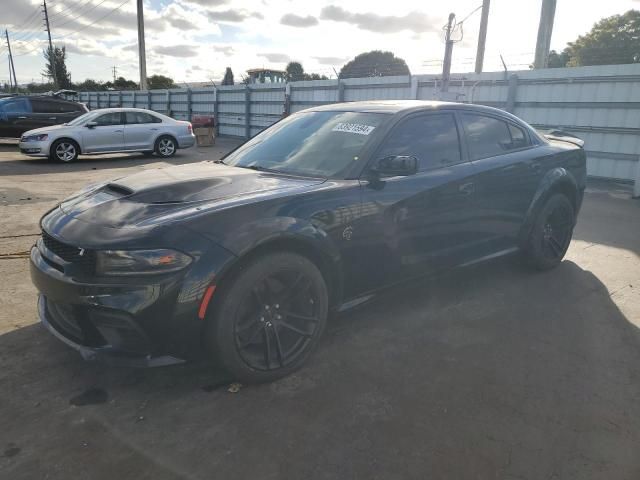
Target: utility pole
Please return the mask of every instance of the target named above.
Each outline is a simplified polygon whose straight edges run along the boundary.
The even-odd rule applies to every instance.
[[[117,76],[117,66],[113,65],[115,66],[112,67],[113,79],[114,84],[115,84]]]
[[[137,0],[137,10],[138,32],[139,65],[140,77],[140,90],[147,90],[146,60],[144,27],[143,8],[143,0]]]
[[[17,80],[15,72],[15,66],[13,60],[8,33],[8,32],[5,28],[5,33],[8,51],[9,59],[10,72],[9,81],[11,87],[11,79],[13,75],[13,86],[17,92]]]
[[[535,53],[534,68],[548,68],[548,58],[554,21],[556,5],[556,0],[542,0],[541,12]]]
[[[54,90],[57,90],[59,87],[57,76],[56,68],[55,53],[53,48],[50,30],[50,26],[49,21],[46,0],[43,0],[43,13],[44,13],[46,29],[48,34],[49,50],[49,60],[52,70],[54,86]]]
[[[490,0],[483,0],[480,28],[478,39],[477,51],[475,67],[475,73],[482,73],[486,41],[487,29],[490,4]]]
[[[443,66],[441,92],[447,92],[449,87],[452,53],[454,41],[451,38],[453,23],[455,17],[455,13],[450,13],[448,19],[448,23],[446,27],[445,42],[445,52]]]

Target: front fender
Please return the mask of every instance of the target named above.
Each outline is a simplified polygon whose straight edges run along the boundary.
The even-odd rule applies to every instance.
[[[557,167],[547,172],[541,180],[529,206],[522,226],[518,238],[520,247],[524,247],[537,217],[539,212],[549,197],[554,193],[561,192],[570,196],[570,200],[574,206],[579,207],[580,201],[578,184],[575,178],[569,171],[562,167]]]

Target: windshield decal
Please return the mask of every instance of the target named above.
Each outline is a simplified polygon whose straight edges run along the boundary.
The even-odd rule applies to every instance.
[[[360,134],[361,135],[369,135],[376,127],[367,125],[354,123],[344,123],[342,122],[335,125],[332,129],[332,131]]]

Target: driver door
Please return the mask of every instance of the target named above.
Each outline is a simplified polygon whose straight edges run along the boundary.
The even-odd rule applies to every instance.
[[[399,122],[384,140],[373,160],[396,155],[410,155],[418,159],[418,171],[415,175],[377,178],[365,172],[362,182],[362,216],[354,230],[354,240],[357,235],[362,265],[376,264],[376,268],[368,268],[362,280],[371,290],[413,276],[463,262],[475,237],[472,230],[474,186],[470,180],[474,167],[467,159],[461,145],[458,127],[454,113],[430,113],[413,115]]]
[[[95,153],[117,151],[124,150],[124,122],[122,112],[110,112],[97,116],[92,121],[98,124],[92,127],[85,126],[82,131],[83,149],[83,153]]]

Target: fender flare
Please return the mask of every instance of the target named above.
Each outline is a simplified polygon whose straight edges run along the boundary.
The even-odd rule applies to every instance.
[[[577,181],[569,171],[562,167],[557,167],[547,172],[541,180],[529,206],[518,236],[518,243],[521,248],[525,246],[531,230],[540,211],[548,198],[555,193],[562,193],[567,195],[575,209],[579,206],[579,189]]]
[[[328,281],[332,305],[336,305],[341,301],[343,289],[343,281],[342,258],[339,248],[326,232],[311,222],[291,217],[278,217],[259,220],[245,224],[231,236],[235,239],[233,245],[220,244],[221,246],[230,251],[238,258],[219,275],[221,280],[243,262],[262,252],[282,247],[286,250],[295,252],[308,257],[317,264],[323,274]],[[242,241],[249,238],[253,239],[260,238],[256,241]],[[255,235],[255,231],[259,231],[260,235]]]

